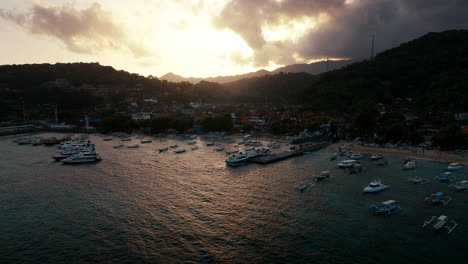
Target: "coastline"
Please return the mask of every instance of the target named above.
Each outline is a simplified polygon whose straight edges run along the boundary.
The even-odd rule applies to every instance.
[[[347,145],[351,151],[355,152],[359,152],[367,154],[379,154],[384,156],[402,157],[422,160],[426,160],[440,162],[451,163],[455,163],[455,162],[463,164],[468,165],[468,156],[463,154],[459,155],[445,151],[433,150],[424,150],[424,152],[418,152],[410,150],[393,149],[380,147],[367,147],[351,143],[352,142],[344,142],[340,143],[333,143],[322,150],[333,152],[337,152],[340,145]]]

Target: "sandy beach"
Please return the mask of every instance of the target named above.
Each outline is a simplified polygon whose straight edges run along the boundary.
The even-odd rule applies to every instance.
[[[420,152],[409,150],[404,150],[387,148],[379,147],[367,147],[355,144],[348,142],[333,143],[324,149],[331,152],[337,152],[340,145],[347,145],[351,151],[355,152],[359,152],[369,154],[379,154],[384,156],[394,156],[417,159],[424,160],[428,160],[441,162],[452,163],[456,162],[468,165],[468,156],[463,154],[459,155],[452,152],[443,151],[435,150],[424,150],[424,152]]]

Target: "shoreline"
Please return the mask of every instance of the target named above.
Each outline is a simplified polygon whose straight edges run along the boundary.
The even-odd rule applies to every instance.
[[[333,152],[337,152],[340,145],[347,145],[351,151],[355,152],[359,152],[367,154],[379,154],[384,156],[402,157],[423,160],[433,161],[445,163],[460,163],[468,166],[468,156],[455,154],[444,151],[432,150],[425,150],[424,152],[420,153],[410,150],[406,150],[394,149],[378,147],[367,147],[359,145],[352,144],[351,142],[344,142],[342,143],[333,143],[322,150]]]

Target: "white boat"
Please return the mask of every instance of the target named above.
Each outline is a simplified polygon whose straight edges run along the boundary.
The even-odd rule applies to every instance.
[[[436,230],[440,230],[443,228],[447,229],[447,230],[449,234],[456,228],[458,224],[454,221],[448,221],[448,217],[444,215],[440,215],[439,217],[433,216],[432,217],[430,220],[424,222],[422,226],[423,228],[428,225],[432,223],[435,219],[436,221],[437,222],[433,225],[433,229]],[[449,227],[449,223],[453,225]]]
[[[137,144],[133,145],[127,146],[127,148],[139,148],[139,146],[140,145]]]
[[[462,164],[458,163],[452,163],[448,165],[447,170],[451,171],[455,171],[463,168],[464,166]]]
[[[435,177],[437,179],[441,182],[443,182],[452,181],[456,179],[456,176],[452,176],[452,172],[448,172],[450,171],[446,172],[445,172]]]
[[[350,155],[350,158],[355,160],[360,159],[362,159],[364,157],[361,153],[357,152],[353,153]]]
[[[338,167],[343,168],[348,168],[353,167],[356,163],[357,165],[357,161],[355,160],[344,160],[339,163],[338,162]]]
[[[125,146],[122,144],[118,144],[120,145],[114,145],[113,148],[121,148]]]
[[[176,150],[173,152],[177,154],[186,152],[186,150],[184,149],[178,149],[180,150]]]
[[[383,156],[378,154],[374,154],[371,156],[371,160],[374,161],[379,160],[383,158]]]
[[[409,170],[409,169],[413,169],[417,168],[417,164],[415,160],[406,160],[404,164],[404,169]]]
[[[96,162],[102,160],[100,156],[96,153],[79,153],[62,160],[63,163],[66,164],[87,163],[92,162]]]
[[[454,184],[450,184],[449,187],[456,189],[458,191],[467,190],[468,188],[468,180],[462,180],[464,181],[460,181]]]
[[[242,153],[232,155],[228,157],[225,161],[227,165],[236,165],[240,163],[242,163],[246,161],[250,158],[247,154],[240,152]]]
[[[371,204],[370,209],[373,209],[375,214],[379,214],[388,215],[394,214],[401,211],[401,207],[399,206],[395,200],[387,200],[389,201],[385,201],[378,205],[372,205]]]
[[[381,181],[377,180],[373,180],[368,186],[363,189],[363,192],[369,193],[382,191],[387,189],[391,187],[388,185],[382,184]]]
[[[315,180],[318,181],[322,181],[330,178],[330,171],[326,170],[324,171],[323,171],[317,176],[315,176]]]

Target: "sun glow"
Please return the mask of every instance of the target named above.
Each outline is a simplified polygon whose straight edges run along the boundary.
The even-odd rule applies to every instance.
[[[291,40],[295,40],[301,37],[315,27],[317,23],[315,18],[309,17],[304,17],[306,18],[296,20],[292,20],[282,19],[283,24],[270,26],[267,25],[262,28],[262,32],[263,36],[266,41],[274,41]]]

